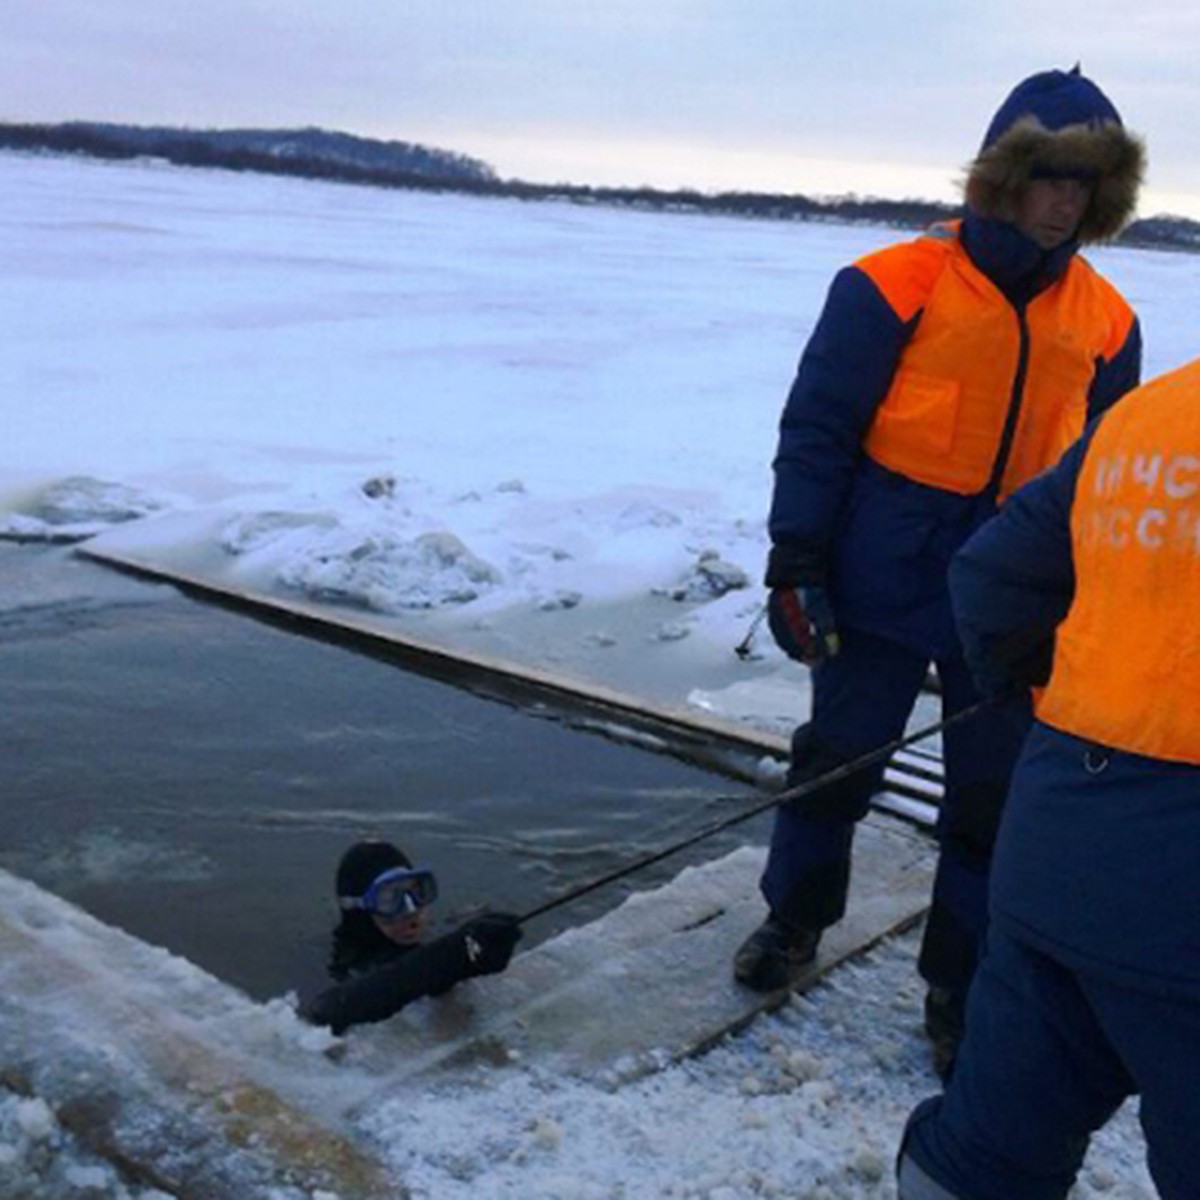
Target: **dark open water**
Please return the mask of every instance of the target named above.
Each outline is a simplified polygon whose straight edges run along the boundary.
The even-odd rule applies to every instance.
[[[332,871],[344,845],[366,832],[382,833],[437,870],[442,887],[438,929],[480,904],[522,911],[736,811],[743,788],[693,766],[569,728],[340,648],[307,639],[76,559],[64,548],[0,546],[0,865],[76,902],[99,917],[183,955],[262,999],[319,980],[332,921]],[[638,888],[668,879],[684,865],[767,837],[769,817],[763,817],[635,878]],[[612,886],[535,922],[526,934],[531,942],[611,908],[626,892]]]

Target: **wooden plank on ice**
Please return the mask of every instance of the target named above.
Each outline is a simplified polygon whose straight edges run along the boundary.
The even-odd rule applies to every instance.
[[[94,561],[179,586],[191,594],[311,636],[397,662],[406,668],[512,702],[542,701],[587,718],[614,733],[621,727],[659,738],[658,746],[640,739],[647,748],[664,750],[703,764],[716,759],[723,771],[753,778],[753,767],[739,772],[727,753],[787,759],[790,749],[790,738],[693,709],[664,705],[580,679],[504,659],[433,642],[403,631],[385,617],[254,589],[242,588],[125,550],[87,544],[75,551]],[[941,761],[938,755],[912,747],[897,754],[889,767],[880,807],[924,823],[932,823],[941,790]],[[896,793],[924,803],[897,802]]]
[[[380,1094],[395,1093],[396,1083],[409,1077],[478,1064],[518,1061],[554,1071],[623,1080],[698,1052],[789,998],[786,991],[763,996],[735,984],[730,970],[733,950],[763,918],[764,908],[757,886],[764,852],[746,847],[721,860],[686,870],[667,886],[631,897],[618,910],[517,957],[504,975],[470,982],[439,1001],[414,1005],[383,1025],[352,1030],[346,1037],[348,1061],[377,1062],[385,1058],[396,1064]],[[901,822],[874,814],[859,826],[848,916],[825,934],[817,960],[796,983],[797,991],[809,987],[839,963],[915,922],[927,908],[934,858],[930,839]]]
[[[190,593],[298,632],[400,663],[406,668],[501,698],[528,702],[533,698],[661,737],[665,748],[699,757],[705,747],[781,757],[788,753],[788,739],[694,709],[658,704],[599,684],[490,655],[442,644],[400,629],[393,620],[367,611],[320,604],[303,598],[241,587],[126,550],[86,543],[75,552],[91,560],[180,587]]]

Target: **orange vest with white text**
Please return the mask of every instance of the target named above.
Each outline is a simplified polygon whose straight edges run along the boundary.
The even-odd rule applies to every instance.
[[[1070,520],[1077,589],[1069,613],[1057,632],[1052,676],[1037,705],[1037,718],[1055,728],[1120,750],[1200,766],[1200,364],[1198,360],[1127,395],[1099,423],[1080,468]]]
[[[915,332],[904,350],[890,388],[863,441],[867,455],[888,469],[921,483],[966,495],[982,492],[991,480],[1015,391],[1020,389],[1019,414],[998,492],[999,500],[1054,463],[1081,433],[1087,419],[1087,402],[1098,359],[1112,359],[1123,345],[1134,322],[1134,312],[1116,290],[1079,256],[1073,257],[1062,276],[1028,303],[1024,321],[996,285],[972,263],[957,234],[957,223],[949,223],[920,238],[873,253],[854,264],[868,276],[903,322],[921,313]],[[1023,381],[1019,381],[1023,342],[1027,342]]]

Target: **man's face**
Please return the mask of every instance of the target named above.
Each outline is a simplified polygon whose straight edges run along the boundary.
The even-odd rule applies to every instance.
[[[1015,222],[1021,231],[1043,249],[1050,250],[1060,246],[1075,235],[1092,196],[1092,184],[1076,179],[1063,178],[1034,179],[1027,184]]]

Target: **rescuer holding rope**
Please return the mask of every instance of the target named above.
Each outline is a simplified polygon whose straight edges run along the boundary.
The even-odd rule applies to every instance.
[[[994,855],[987,948],[970,995],[965,1040],[945,1096],[923,1104],[912,1117],[901,1159],[901,1200],[1062,1200],[1071,1189],[1092,1135],[1131,1094],[1138,1094],[1150,1172],[1163,1200],[1198,1200],[1195,1135],[1200,1126],[1200,786],[1200,470],[1200,360],[1135,391],[1104,417],[1055,469],[1027,486],[967,544],[950,569],[954,604],[968,660],[989,692],[1020,682],[1046,683],[1035,704],[1036,722],[1018,763]]]

